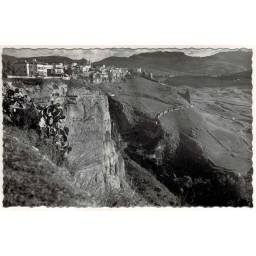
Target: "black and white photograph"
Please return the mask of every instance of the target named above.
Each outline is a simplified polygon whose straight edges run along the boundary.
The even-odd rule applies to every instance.
[[[87,0],[59,1],[8,0],[0,2],[0,242],[0,254],[4,256],[77,256],[81,255],[96,256],[162,256],[166,255],[183,256],[256,255],[255,245],[256,215],[255,203],[256,193],[255,163],[256,67],[256,2],[252,0],[235,1],[175,0],[107,0],[91,1]]]
[[[253,172],[252,159],[252,49],[248,48],[175,47],[157,48],[146,47],[134,48],[125,47],[73,48],[63,46],[56,48],[34,47],[6,47],[2,49],[2,104],[3,126],[3,207],[10,207],[103,207],[189,207],[198,206],[209,207],[218,206],[241,207],[252,207],[252,176]]]

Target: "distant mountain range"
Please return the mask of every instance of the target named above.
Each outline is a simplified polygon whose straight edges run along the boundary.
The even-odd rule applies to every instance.
[[[9,61],[10,64],[12,64],[18,61],[27,60],[27,61],[31,61],[34,59],[35,59],[39,62],[48,63],[48,64],[57,63],[71,64],[71,63],[75,62],[81,65],[86,64],[87,64],[88,61],[87,60],[83,58],[79,60],[74,60],[70,58],[63,56],[42,56],[36,57],[22,58],[18,58],[13,56],[7,55],[2,55],[2,60],[4,65],[5,64]]]
[[[203,76],[220,76],[233,74],[251,70],[252,60],[251,62],[252,52],[250,51],[239,51],[226,52],[222,52],[206,57],[194,57],[186,55],[181,52],[161,52],[161,51],[150,53],[143,53],[127,57],[110,57],[95,63],[97,65],[110,65],[131,68],[141,68],[149,72],[152,72],[157,75],[184,76],[184,75]]]

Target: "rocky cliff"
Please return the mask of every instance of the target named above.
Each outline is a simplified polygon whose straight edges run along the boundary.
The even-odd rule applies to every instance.
[[[178,199],[162,184],[149,173],[130,159],[128,159],[123,149],[124,147],[123,140],[119,133],[117,126],[126,124],[121,122],[117,124],[115,119],[110,114],[109,98],[104,94],[97,91],[82,89],[69,90],[69,94],[76,96],[76,103],[67,105],[65,110],[66,112],[66,125],[70,130],[69,140],[72,147],[72,150],[68,158],[69,168],[74,175],[75,183],[79,188],[88,192],[103,201],[102,205],[114,206],[157,205],[178,205]],[[143,191],[138,191],[134,183],[135,177],[141,188],[143,187]],[[128,170],[132,171],[136,171],[135,176],[130,176]],[[154,191],[157,190],[158,194]]]
[[[80,89],[75,92],[77,98],[75,104],[70,104],[66,106],[66,126],[68,126],[70,130],[69,139],[72,150],[68,158],[69,166],[70,170],[74,173],[76,180],[76,184],[80,187],[89,191],[92,193],[105,193],[108,188],[113,189],[120,189],[124,180],[125,172],[123,159],[115,147],[114,142],[111,138],[111,123],[108,108],[108,102],[107,97],[97,92],[91,92],[84,89]]]
[[[73,104],[65,104],[65,124],[69,129],[69,134],[68,138],[72,150],[65,161],[62,167],[57,166],[50,141],[41,141],[37,133],[33,130],[27,130],[23,131],[16,127],[9,125],[5,125],[4,144],[4,161],[5,165],[4,172],[5,176],[4,183],[5,198],[4,203],[5,206],[19,205],[78,206],[118,206],[145,205],[146,201],[132,190],[126,181],[124,160],[117,148],[116,143],[112,138],[111,122],[109,112],[108,97],[96,91],[91,91],[84,89],[77,89],[72,92],[76,100]],[[51,180],[58,181],[58,185]],[[68,192],[70,188],[72,192]]]

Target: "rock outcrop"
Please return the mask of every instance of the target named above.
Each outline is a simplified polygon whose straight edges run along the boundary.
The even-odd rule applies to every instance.
[[[74,90],[73,98],[76,100],[65,105],[64,113],[66,117],[64,125],[69,128],[69,133],[68,140],[72,149],[68,157],[64,162],[62,167],[57,166],[54,162],[54,156],[52,153],[52,146],[50,141],[44,141],[40,140],[38,134],[33,130],[22,131],[17,127],[5,126],[4,141],[4,161],[5,165],[4,170],[4,190],[5,194],[4,205],[7,206],[22,205],[35,206],[41,205],[52,206],[126,206],[145,205],[146,201],[135,193],[126,181],[124,160],[117,147],[116,143],[112,138],[111,122],[109,112],[108,100],[107,96],[95,91],[90,91],[83,88]]]
[[[77,96],[75,104],[68,104],[66,107],[66,126],[68,126],[70,131],[69,135],[70,145],[72,146],[72,150],[68,158],[69,168],[74,175],[76,180],[76,185],[85,190],[93,194],[101,194],[106,193],[107,190],[118,190],[122,188],[125,181],[125,175],[124,162],[120,154],[115,147],[115,143],[111,137],[111,122],[108,109],[108,100],[106,96],[97,92],[92,92],[85,89],[76,90],[75,95]]]

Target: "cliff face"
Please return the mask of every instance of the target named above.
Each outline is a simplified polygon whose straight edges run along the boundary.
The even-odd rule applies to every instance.
[[[107,97],[96,92],[91,92],[84,89],[80,89],[75,91],[76,97],[76,104],[70,104],[66,106],[66,126],[69,127],[69,139],[72,150],[69,155],[68,160],[69,164],[69,168],[74,175],[76,185],[85,190],[93,194],[101,194],[106,192],[106,190],[117,190],[121,188],[124,181],[125,172],[124,169],[124,162],[119,152],[117,152],[115,147],[114,142],[111,138],[111,123],[108,108],[108,102]]]
[[[65,112],[66,119],[65,124],[69,129],[69,134],[68,139],[72,148],[67,160],[67,168],[71,173],[73,177],[73,185],[97,199],[97,206],[130,206],[157,205],[161,206],[174,205],[179,205],[179,200],[161,183],[151,174],[127,156],[124,150],[125,147],[118,128],[119,125],[126,126],[125,119],[116,123],[116,119],[110,116],[109,98],[105,95],[97,91],[76,88],[68,93],[77,99],[71,104],[66,105]],[[133,182],[140,182],[140,187],[139,191]],[[133,119],[133,113],[127,111],[126,116],[130,113],[130,118]],[[134,176],[129,174],[134,172]],[[118,114],[118,108],[115,113]]]
[[[70,104],[66,105],[64,111],[66,117],[64,125],[69,128],[69,133],[68,140],[72,149],[62,167],[58,167],[55,163],[52,151],[52,146],[50,141],[40,141],[38,134],[33,130],[22,131],[18,127],[8,126],[4,126],[5,132],[4,138],[5,146],[4,154],[5,170],[5,180],[4,184],[5,196],[4,204],[7,206],[18,205],[40,205],[57,206],[62,205],[71,206],[109,206],[134,205],[146,202],[140,196],[139,198],[126,182],[124,160],[117,148],[116,143],[112,138],[111,122],[109,112],[108,97],[96,91],[91,91],[76,88],[73,92],[73,96],[77,96],[75,104]],[[55,181],[59,179],[58,185],[51,186],[53,177]],[[41,189],[44,191],[49,190],[46,194],[37,192]],[[22,172],[22,177],[26,178],[27,182],[19,177]],[[36,167],[39,162],[40,166],[37,172]],[[21,193],[21,186],[25,192]],[[13,145],[18,143],[17,147],[13,147]],[[61,193],[63,193],[63,199],[61,199]],[[64,195],[66,190],[68,195]],[[39,161],[41,157],[43,161]]]

